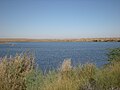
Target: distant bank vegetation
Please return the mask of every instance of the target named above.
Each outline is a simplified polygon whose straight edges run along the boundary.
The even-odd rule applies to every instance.
[[[21,38],[23,39],[19,38],[0,38],[0,43],[4,43],[13,42],[120,42],[120,38],[88,38],[74,39],[27,39]]]
[[[17,55],[14,57],[10,56],[10,57],[5,56],[7,57],[0,58],[0,90],[120,90],[120,48],[115,48],[117,49],[110,49],[109,53],[108,54],[108,59],[109,63],[106,65],[100,68],[96,67],[96,65],[92,63],[88,63],[74,67],[71,65],[71,61],[70,59],[64,60],[64,61],[60,68],[57,70],[50,71],[46,73],[40,70],[37,66],[35,62],[33,54],[29,53],[29,52]]]

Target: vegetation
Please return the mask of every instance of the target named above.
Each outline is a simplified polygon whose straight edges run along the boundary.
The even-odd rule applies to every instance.
[[[33,39],[19,38],[0,38],[0,44],[12,42],[120,42],[120,37],[118,38],[87,38],[73,39]]]
[[[114,49],[110,49],[108,55],[108,60],[110,63],[115,62],[120,62],[120,48],[116,48]]]
[[[111,49],[108,55],[108,60],[113,64],[110,64],[105,67],[101,68],[97,68],[96,65],[95,65],[91,63],[87,63],[83,65],[79,65],[78,67],[72,67],[71,64],[71,60],[65,60],[61,66],[57,71],[49,71],[49,72],[45,74],[40,70],[36,67],[33,55],[29,53],[19,54],[18,56],[18,54],[14,57],[5,57],[0,60],[0,90],[120,90],[120,59],[119,55],[120,53],[120,49],[116,48],[118,49]],[[113,61],[114,59],[114,63]]]

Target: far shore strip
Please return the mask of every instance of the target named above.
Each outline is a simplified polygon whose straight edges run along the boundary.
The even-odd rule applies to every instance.
[[[17,38],[0,38],[0,44],[2,44],[12,42],[120,42],[120,38],[87,38],[73,39],[31,39]]]

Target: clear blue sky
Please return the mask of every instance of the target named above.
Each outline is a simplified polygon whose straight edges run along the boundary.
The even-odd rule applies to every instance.
[[[120,37],[120,0],[0,0],[0,38],[51,38],[49,39],[58,38],[62,39],[65,38],[82,38],[111,37]]]

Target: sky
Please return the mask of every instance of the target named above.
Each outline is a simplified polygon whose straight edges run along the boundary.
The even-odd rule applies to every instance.
[[[57,39],[76,38],[91,38],[112,37],[120,37],[120,0],[0,0],[0,38],[27,38],[48,39]]]

